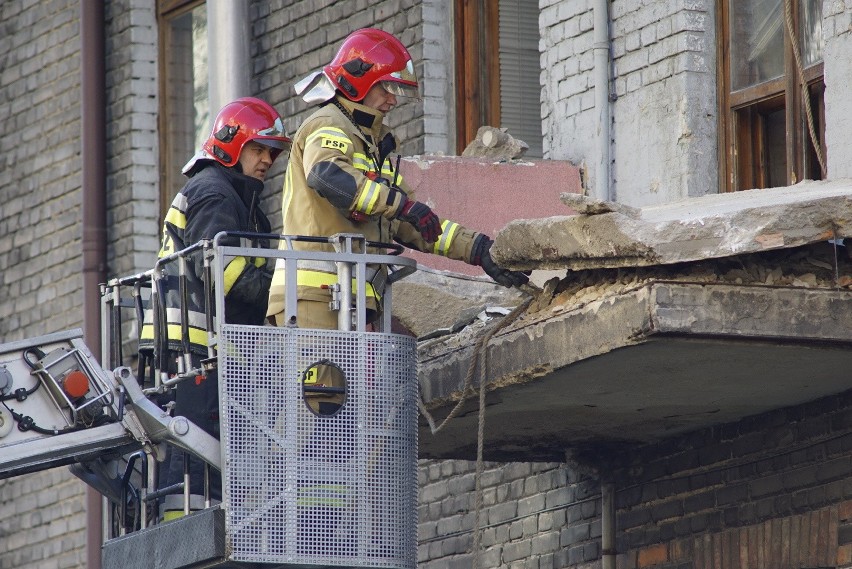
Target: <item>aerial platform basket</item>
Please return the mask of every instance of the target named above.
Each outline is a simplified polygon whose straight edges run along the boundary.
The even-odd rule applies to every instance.
[[[416,567],[417,474],[415,339],[393,334],[224,325],[220,342],[222,400],[223,498],[231,558],[236,561],[270,563],[283,567],[334,566],[412,568]],[[304,379],[315,373],[337,375],[336,384],[345,383],[345,401],[339,409],[315,411]]]
[[[207,463],[210,476],[222,476],[222,503],[192,512],[186,495],[184,517],[143,527],[106,541],[103,548],[104,566],[175,568],[276,568],[343,567],[415,569],[417,545],[417,381],[416,340],[391,331],[391,285],[416,270],[415,260],[400,256],[401,246],[371,242],[356,234],[340,234],[328,238],[222,233],[211,239],[159,260],[153,272],[108,282],[105,326],[114,332],[127,328],[120,311],[133,305],[137,320],[142,316],[140,281],[147,284],[156,346],[164,346],[165,286],[178,286],[185,306],[188,296],[185,278],[193,254],[202,259],[205,273],[207,314],[208,358],[201,361],[189,354],[188,329],[182,326],[183,355],[177,358],[178,372],[166,374],[162,355],[174,345],[153,354],[148,371],[140,367],[138,375],[155,384],[145,392],[154,395],[216,368],[219,384],[221,446],[214,455],[189,450]],[[240,256],[251,259],[262,257],[285,268],[285,327],[229,324],[214,316],[225,314],[224,273],[229,260]],[[338,313],[336,330],[300,328],[296,301],[297,269],[330,267],[335,271],[330,308]],[[113,353],[104,359],[122,361],[121,341],[112,340]],[[271,238],[280,240],[278,249],[258,248],[258,243]],[[179,418],[171,418],[170,431],[180,430]],[[121,299],[133,288],[133,304]],[[164,266],[173,264],[166,279]]]
[[[416,567],[417,477],[417,412],[416,339],[387,332],[367,332],[367,287],[390,266],[405,270],[390,273],[390,283],[413,271],[414,263],[394,255],[367,254],[370,248],[361,235],[339,235],[331,238],[336,253],[295,251],[291,239],[279,251],[287,278],[286,320],[294,325],[280,327],[221,324],[218,337],[224,506],[231,559],[240,562],[267,563],[282,567],[334,566],[412,568]],[[294,294],[296,265],[305,262],[312,263],[333,261],[337,267],[339,288],[334,296],[338,312],[338,331],[299,328]],[[385,302],[381,329],[390,331],[390,285],[380,276],[383,285],[378,292]],[[219,260],[238,252],[222,248]],[[218,314],[225,309],[219,298]]]

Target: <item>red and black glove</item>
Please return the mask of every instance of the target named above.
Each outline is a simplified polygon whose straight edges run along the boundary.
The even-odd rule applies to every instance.
[[[427,206],[421,202],[408,200],[403,206],[397,218],[413,225],[427,242],[434,243],[442,232],[440,220],[438,216]]]
[[[496,282],[501,285],[507,287],[516,287],[527,283],[529,279],[527,275],[523,272],[507,270],[497,266],[491,257],[490,253],[490,249],[493,244],[492,240],[484,234],[479,234],[474,242],[471,263],[482,267],[485,272]]]

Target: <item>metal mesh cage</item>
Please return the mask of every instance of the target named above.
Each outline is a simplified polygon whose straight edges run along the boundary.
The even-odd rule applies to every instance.
[[[392,334],[224,325],[219,344],[222,443],[223,447],[223,500],[226,510],[226,528],[231,560],[294,566],[339,566],[412,568],[416,567],[417,433],[417,407],[416,344],[414,338]]]

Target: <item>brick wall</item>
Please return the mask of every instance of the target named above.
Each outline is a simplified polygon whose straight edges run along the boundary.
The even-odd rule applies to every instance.
[[[158,250],[160,225],[158,195],[159,183],[157,125],[158,111],[157,80],[157,34],[156,17],[150,2],[143,0],[113,0],[105,4],[106,36],[107,139],[108,253],[108,272],[111,277],[139,272],[150,268]]]
[[[717,191],[716,142],[716,106],[715,23],[713,2],[706,0],[643,2],[615,0],[610,3],[612,49],[611,92],[617,98],[612,104],[612,192],[618,201],[634,205],[661,203]],[[585,163],[591,181],[595,179],[597,118],[594,89],[593,10],[591,0],[544,0],[541,4],[543,109],[545,158],[570,160],[576,164]]]
[[[597,486],[562,464],[552,463],[486,463],[481,479],[481,568],[511,567],[568,567],[569,557],[580,561],[598,559],[600,547],[594,542],[572,549],[568,547],[579,536],[600,538],[600,526],[595,530],[587,525],[578,531],[571,526],[575,519],[599,515],[599,500],[588,498],[596,495]],[[475,463],[466,461],[421,461],[419,472],[420,493],[418,567],[422,569],[467,568],[472,567],[473,557],[470,552],[473,539],[475,500]]]
[[[0,111],[12,136],[0,138],[4,166],[0,169],[0,194],[3,200],[0,233],[0,343],[82,326],[81,187],[79,2],[75,0],[43,0],[35,3],[3,2],[0,43]],[[154,13],[146,0],[115,0],[105,4],[107,48],[107,113],[108,271],[110,276],[135,272],[149,267],[158,246],[156,142],[156,34]],[[0,482],[0,569],[85,567],[85,486],[63,467]]]
[[[844,535],[840,546],[850,543],[845,529],[839,533],[839,519],[848,520],[849,501],[852,497],[852,392],[798,407],[779,410],[736,423],[696,433],[633,452],[631,464],[616,470],[619,552],[629,552],[627,564],[639,567],[664,566],[691,558],[697,567],[710,566],[711,561],[723,569],[738,567],[733,557],[726,560],[726,551],[738,552],[740,556],[764,555],[766,563],[751,566],[790,567],[834,567],[833,559],[838,555],[838,535]]]
[[[785,409],[645,446],[578,452],[571,464],[487,464],[482,479],[482,567],[506,569],[526,567],[581,568],[599,564],[601,536],[600,472],[613,478],[616,490],[617,564],[620,569],[703,569],[852,567],[852,392],[797,407]],[[420,567],[470,567],[475,480],[472,462],[422,462],[420,473]]]
[[[0,111],[7,136],[0,137],[0,200],[0,343],[21,339],[82,325],[80,201],[80,110],[79,3],[75,0],[52,0],[39,2],[3,2],[0,10]],[[84,499],[81,486],[63,468],[0,482],[0,568],[82,567],[85,559]]]
[[[424,141],[422,152],[428,154],[461,154],[461,149],[455,150],[455,105],[453,53],[454,47],[452,12],[445,0],[423,0],[421,4],[423,45],[422,53],[423,65],[418,71],[421,84],[421,94],[423,102]]]
[[[80,214],[79,196],[75,192],[80,184],[79,146],[73,135],[80,133],[78,3],[72,0],[55,0],[40,3],[3,2],[0,41],[0,116],[4,117],[7,136],[0,138],[0,148],[3,164],[0,170],[0,193],[3,203],[0,225],[0,306],[0,341],[15,340],[79,324],[82,298],[79,292],[82,284],[80,257],[67,251],[80,251],[81,236],[78,225]]]
[[[56,469],[0,482],[0,569],[44,569],[85,567],[85,520],[84,503],[80,488],[81,484],[64,469]]]

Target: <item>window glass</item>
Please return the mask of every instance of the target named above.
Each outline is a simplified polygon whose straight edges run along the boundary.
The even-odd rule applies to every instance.
[[[527,157],[538,158],[542,157],[542,138],[540,92],[540,56],[539,51],[538,0],[499,0],[499,54],[501,127],[506,128],[510,134],[528,144]]]
[[[823,56],[822,52],[823,48],[822,21],[822,0],[802,0],[800,7],[800,21],[802,22],[801,31],[800,46],[802,53],[803,65],[808,66],[822,61]]]
[[[720,28],[719,44],[730,49],[721,49],[720,71],[727,72],[720,74],[720,131],[723,147],[719,154],[720,167],[725,173],[722,190],[730,191],[791,185],[803,179],[823,179],[825,175],[825,107],[823,97],[825,87],[823,74],[822,0],[730,0],[719,3]],[[787,57],[798,52],[802,58]]]
[[[785,137],[786,125],[785,108],[764,115],[766,150],[766,157],[767,187],[781,187],[787,185],[786,163],[786,152]]]
[[[480,126],[504,127],[514,138],[524,141],[529,147],[526,157],[541,158],[543,143],[541,109],[541,68],[539,48],[540,35],[538,25],[540,12],[538,0],[508,0],[482,1],[454,0],[455,38],[457,152],[461,153],[476,136]]]
[[[208,79],[206,6],[202,4],[164,21],[167,27],[164,48],[165,70],[164,84],[161,92],[164,98],[164,116],[168,118],[161,123],[166,139],[161,157],[165,183],[162,189],[165,208],[186,181],[180,170],[205,140],[211,128],[210,120]]]
[[[782,76],[784,72],[783,0],[729,0],[731,20],[730,33],[730,67],[732,90],[740,89]]]

